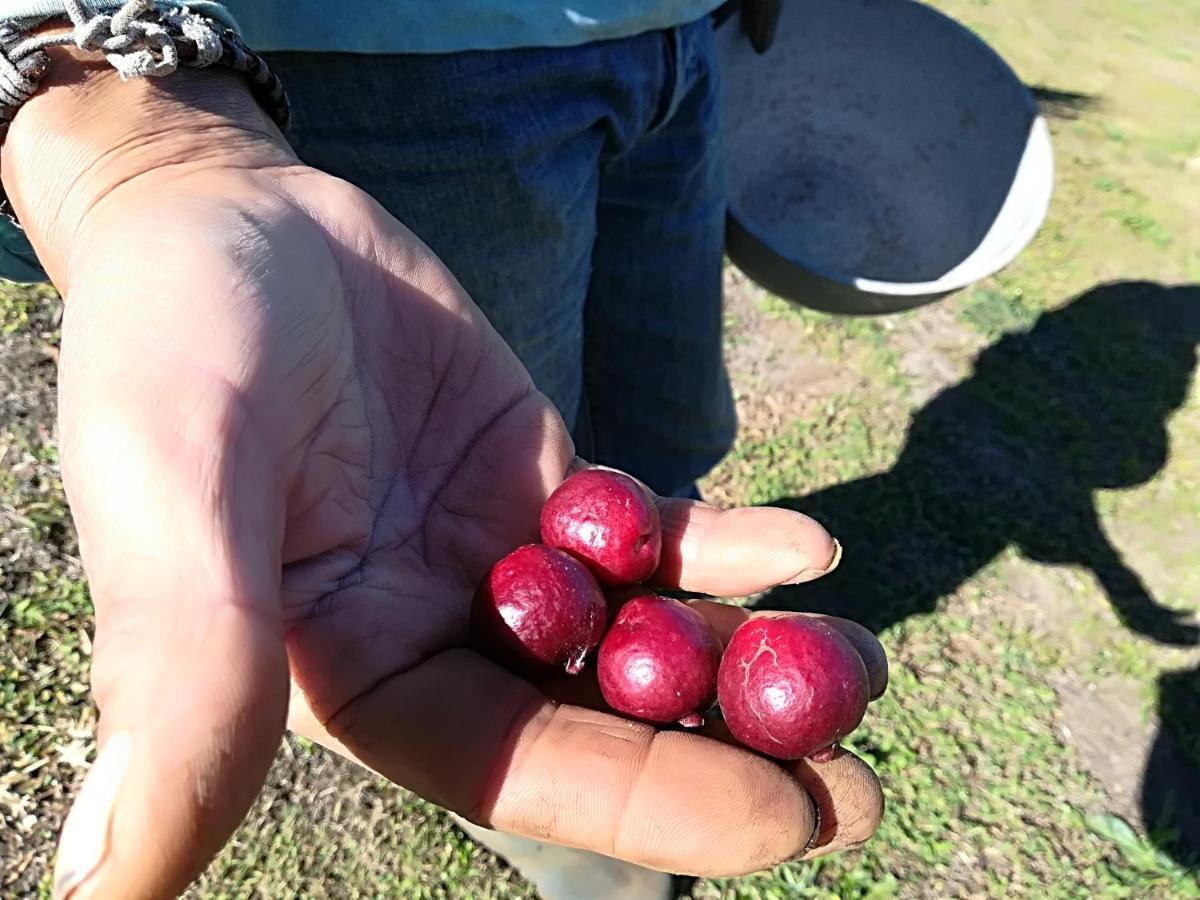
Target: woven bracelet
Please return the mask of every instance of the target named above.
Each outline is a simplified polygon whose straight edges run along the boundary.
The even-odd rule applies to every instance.
[[[236,32],[212,19],[189,12],[186,8],[160,9],[153,0],[130,0],[112,14],[90,15],[80,0],[66,0],[66,13],[42,19],[0,22],[0,141],[19,109],[37,90],[50,64],[47,47],[73,45],[85,51],[101,52],[123,78],[147,76],[158,77],[172,74],[180,66],[199,68],[221,66],[244,76],[252,95],[282,131],[287,131],[290,117],[289,103],[282,84],[263,58],[248,47]],[[58,22],[73,26],[72,32],[55,35],[34,35],[32,29]],[[6,198],[0,188],[0,211],[16,222]]]

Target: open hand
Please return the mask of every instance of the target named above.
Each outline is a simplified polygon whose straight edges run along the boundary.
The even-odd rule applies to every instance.
[[[730,876],[801,855],[815,838],[822,853],[866,840],[880,820],[882,796],[871,770],[849,753],[826,763],[776,764],[714,737],[652,729],[588,707],[551,700],[543,689],[499,667],[467,647],[467,617],[473,590],[490,563],[536,535],[540,504],[578,462],[561,419],[472,303],[425,247],[370,199],[344,182],[293,164],[246,167],[195,164],[157,169],[109,192],[77,225],[69,259],[58,270],[67,298],[61,365],[62,456],[96,609],[93,684],[102,715],[99,758],[64,831],[58,889],[89,897],[160,896],[179,891],[222,846],[259,790],[286,724],[445,807],[493,828],[591,849],[675,872]],[[728,596],[819,576],[831,563],[835,545],[821,527],[804,516],[776,509],[717,510],[691,501],[661,500],[666,540],[658,585]],[[856,635],[878,693],[887,678],[879,646],[864,631]],[[700,604],[724,633],[745,613],[732,607]]]

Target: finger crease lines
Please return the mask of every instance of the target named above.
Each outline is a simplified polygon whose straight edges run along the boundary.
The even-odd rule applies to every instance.
[[[525,702],[519,703],[505,726],[503,736],[498,745],[499,751],[489,768],[480,793],[470,810],[462,814],[469,820],[481,824],[488,825],[496,806],[505,777],[512,772],[515,759],[514,751],[519,731],[528,727],[533,722],[541,708],[548,703],[555,705],[541,693],[533,693]],[[555,706],[554,713],[533,733],[525,735],[527,741],[535,746],[559,712],[559,707]],[[504,771],[499,771],[503,765]]]
[[[622,856],[620,848],[621,839],[626,827],[631,801],[640,787],[649,767],[649,762],[654,752],[660,733],[656,733],[644,746],[636,767],[636,776],[631,780],[617,809],[619,810],[613,827],[612,838],[609,849],[609,855],[616,856]]]

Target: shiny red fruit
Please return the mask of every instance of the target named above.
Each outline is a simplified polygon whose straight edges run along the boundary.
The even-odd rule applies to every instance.
[[[589,469],[572,475],[553,492],[542,509],[540,523],[542,540],[545,544],[563,549],[583,562],[602,585],[613,587],[640,583],[651,576],[659,564],[661,548],[661,530],[658,510],[648,492],[635,480],[621,473],[603,469]]]
[[[718,697],[724,720],[735,738],[747,747],[780,759],[797,759],[821,752],[853,731],[862,720],[869,699],[868,675],[862,659],[842,634],[821,620],[796,614],[754,617],[739,627],[726,647],[718,677]]]
[[[716,635],[703,617],[686,604],[642,590],[622,606],[600,645],[597,660],[598,681],[605,700],[615,711],[649,722],[664,723],[678,721],[687,726],[702,724],[702,715],[715,701],[718,669],[721,657],[721,645]]]
[[[520,670],[533,671],[559,667],[574,675],[582,668],[586,654],[600,642],[606,621],[607,610],[604,595],[593,577],[582,564],[564,552],[540,545],[523,545],[492,566],[476,592],[470,614],[474,643],[491,658]]]

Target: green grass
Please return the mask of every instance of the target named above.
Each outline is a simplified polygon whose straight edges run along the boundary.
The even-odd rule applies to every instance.
[[[879,835],[861,851],[730,881],[700,881],[697,898],[1081,897],[1200,898],[1196,864],[1180,850],[1171,820],[1138,821],[1137,791],[1146,759],[1134,752],[1106,775],[1085,752],[1082,732],[1118,743],[1119,722],[1200,765],[1200,656],[1138,634],[1155,623],[1120,618],[1084,530],[1091,521],[1163,610],[1196,611],[1200,594],[1200,398],[1195,379],[1195,338],[1162,311],[1174,295],[1154,289],[1095,293],[1097,284],[1144,279],[1165,285],[1200,282],[1200,173],[1186,166],[1200,151],[1194,84],[1200,83],[1200,8],[1190,0],[1085,0],[1070,4],[946,0],[938,4],[992,41],[1027,82],[1096,96],[1074,119],[1053,119],[1058,184],[1049,217],[1034,244],[1006,271],[932,308],[888,319],[840,319],[802,310],[762,294],[731,303],[726,318],[732,347],[758,347],[749,329],[770,325],[769,354],[808,353],[849,376],[781,416],[758,417],[755,389],[742,392],[746,435],[705,486],[714,499],[744,503],[782,502],[818,514],[847,545],[846,562],[828,582],[770,595],[766,603],[809,608],[847,608],[878,629],[892,660],[892,685],[849,744],[881,773],[889,805]],[[0,897],[48,896],[50,851],[64,810],[86,767],[96,721],[87,693],[90,607],[64,502],[52,424],[53,362],[59,331],[52,294],[43,289],[0,292],[0,614]],[[442,811],[294,738],[285,745],[245,826],[189,894],[194,898],[306,897],[527,898],[533,893],[515,874],[463,836]],[[1122,685],[1128,706],[1080,722],[1066,702],[1095,683]]]
[[[1096,791],[1072,759],[1055,728],[1056,694],[1037,674],[1059,662],[1029,634],[993,628],[983,631],[975,617],[947,615],[907,623],[888,643],[896,669],[890,690],[849,745],[876,766],[887,787],[888,815],[876,839],[858,854],[825,860],[819,865],[791,864],[778,871],[729,882],[712,882],[698,896],[753,898],[800,896],[849,898],[911,895],[916,884],[931,896],[1106,896],[1197,896],[1191,880],[1172,860],[1135,835],[1099,833],[1092,823],[1112,820],[1087,812],[1100,804]]]
[[[481,898],[534,898],[529,888],[451,824],[442,811],[298,739],[290,739],[268,780],[268,787],[233,842],[189,894],[193,897],[220,898],[370,898],[390,896],[428,900],[450,896]]]
[[[894,668],[890,689],[847,745],[873,763],[885,784],[889,812],[876,839],[860,853],[815,864],[792,864],[774,872],[734,881],[707,883],[698,897],[874,897],[913,894],[901,887],[919,883],[929,896],[1200,896],[1193,876],[1165,853],[1105,811],[1103,790],[1086,775],[1059,732],[1057,696],[1047,677],[1067,667],[1115,672],[1140,679],[1148,686],[1157,670],[1142,641],[1129,636],[1095,609],[1071,625],[1091,651],[1084,659],[1072,658],[1038,632],[1010,627],[994,610],[1006,591],[995,566],[988,564],[934,612],[907,617],[881,632]],[[727,488],[755,503],[803,494],[807,486],[880,471],[897,453],[888,443],[903,436],[902,429],[866,429],[864,417],[848,412],[840,425],[837,415],[814,428],[811,422],[773,440],[739,447],[716,477],[733,482]],[[886,506],[871,509],[870,514],[896,524]],[[848,552],[845,566],[857,563]]]
[[[987,287],[973,289],[959,306],[959,316],[981,335],[990,340],[996,340],[1006,333],[1022,328],[1029,328],[1036,319],[1039,310],[1036,304],[1026,301],[1023,288],[1015,287],[1006,292]]]

